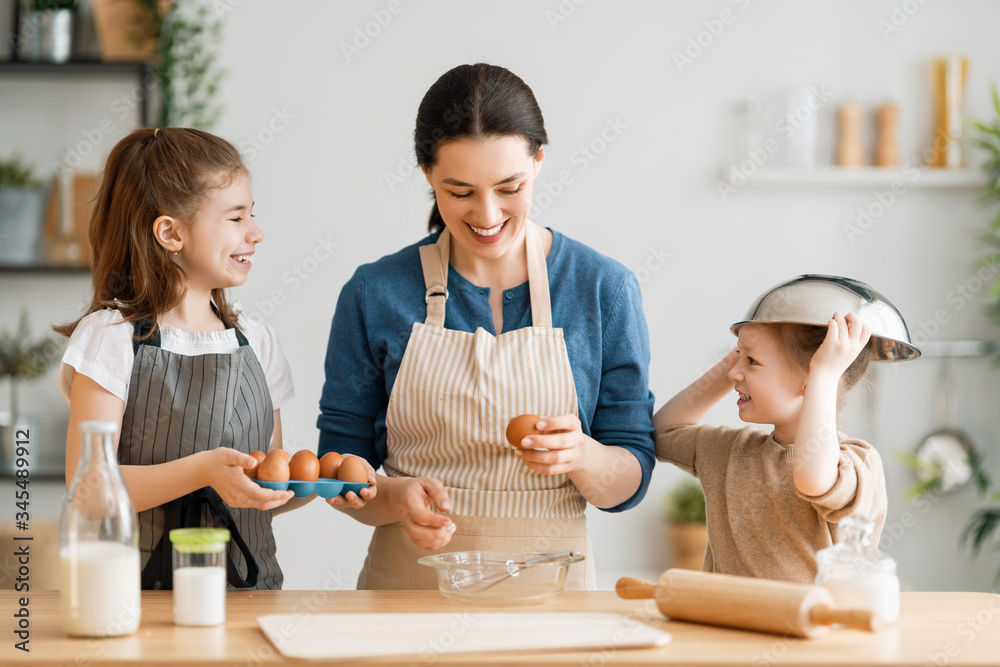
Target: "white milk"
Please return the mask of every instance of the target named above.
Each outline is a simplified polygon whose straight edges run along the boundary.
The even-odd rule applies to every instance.
[[[226,569],[222,567],[202,567],[196,566],[173,569],[174,622],[178,625],[193,626],[206,626],[225,623],[226,611]]]
[[[103,637],[130,634],[138,628],[141,616],[140,589],[140,555],[138,549],[115,542],[81,542],[71,546],[65,546],[60,550],[62,583],[61,594],[61,620],[64,631],[71,636]]]
[[[852,574],[825,580],[822,584],[832,593],[838,609],[869,609],[876,612],[886,624],[898,619],[900,608],[900,594],[898,577],[886,574],[869,573],[871,574]]]

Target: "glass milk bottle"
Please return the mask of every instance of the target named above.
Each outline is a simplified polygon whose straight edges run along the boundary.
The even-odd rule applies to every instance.
[[[61,620],[64,631],[70,636],[87,637],[108,637],[130,634],[138,628],[141,614],[140,597],[140,560],[137,519],[115,457],[113,439],[117,426],[114,422],[90,421],[80,423],[81,441],[80,457],[62,511],[60,530],[61,590]]]
[[[816,555],[818,571],[815,583],[826,587],[832,594],[838,609],[868,609],[874,611],[885,624],[891,623],[898,618],[900,609],[900,589],[895,560],[882,554],[869,540],[874,528],[874,522],[855,516],[848,516],[838,523],[840,542],[835,545],[818,551]]]

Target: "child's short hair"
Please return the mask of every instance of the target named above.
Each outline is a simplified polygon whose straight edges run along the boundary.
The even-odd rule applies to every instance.
[[[821,345],[827,334],[827,327],[795,323],[766,323],[774,332],[777,340],[792,362],[804,372],[808,373],[812,357]],[[871,339],[841,376],[838,388],[838,407],[846,393],[856,385],[866,373],[872,357],[873,342]]]

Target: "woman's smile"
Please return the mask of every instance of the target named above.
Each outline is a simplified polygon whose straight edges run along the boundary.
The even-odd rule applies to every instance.
[[[480,242],[487,244],[495,243],[499,241],[503,233],[507,227],[508,219],[492,227],[486,228],[477,226],[467,223],[466,224],[475,235]]]

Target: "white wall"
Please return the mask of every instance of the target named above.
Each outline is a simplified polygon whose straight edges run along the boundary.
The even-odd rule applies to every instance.
[[[219,62],[228,72],[219,96],[226,109],[215,131],[250,150],[249,136],[262,144],[251,160],[257,218],[266,234],[249,281],[235,293],[247,308],[262,313],[276,327],[296,377],[297,397],[282,413],[289,448],[315,447],[317,407],[328,328],[337,293],[356,267],[422,237],[430,198],[421,176],[411,173],[413,120],[421,95],[440,74],[458,63],[485,61],[510,67],[533,88],[544,112],[551,142],[536,194],[568,169],[573,181],[535,218],[635,268],[655,267],[640,274],[652,345],[651,384],[659,405],[709,366],[733,341],[727,328],[763,289],[800,273],[837,273],[862,279],[890,297],[916,332],[942,308],[949,319],[931,339],[997,338],[983,314],[984,289],[960,307],[948,292],[972,278],[980,249],[973,238],[989,218],[969,189],[907,191],[866,233],[850,242],[843,228],[874,200],[873,188],[772,188],[748,185],[723,203],[714,188],[722,164],[733,152],[734,107],[745,97],[770,95],[805,81],[834,91],[819,113],[822,145],[829,147],[834,107],[852,97],[870,108],[891,98],[901,106],[900,145],[904,158],[920,152],[931,135],[933,110],[927,60],[953,50],[969,55],[968,116],[989,115],[989,84],[998,78],[1000,5],[986,0],[940,3],[896,2],[591,2],[421,3],[401,0],[390,22],[349,62],[340,47],[394,2],[267,2],[245,0],[226,13]],[[893,459],[893,451],[911,449],[932,426],[932,388],[940,361],[928,359],[880,370],[872,404],[851,413],[849,431],[872,440],[883,454],[890,494],[891,551],[907,588],[986,590],[998,565],[995,555],[972,560],[958,544],[959,532],[978,501],[970,488],[925,507],[903,500],[912,476]],[[0,78],[0,154],[16,146],[41,166],[58,159],[61,145],[79,143],[107,117],[116,130],[98,141],[88,160],[94,167],[129,126],[111,107],[130,81]],[[351,585],[363,559],[369,530],[315,502],[304,510],[276,519],[279,554],[290,588]],[[654,576],[667,564],[661,512],[663,494],[682,474],[662,464],[642,505],[622,515],[589,513],[601,583],[608,587],[620,573]],[[13,324],[20,304],[29,304],[36,327],[74,317],[87,293],[85,278],[1,274],[0,327]],[[994,399],[1000,380],[986,359],[957,360],[962,425],[983,449],[998,476],[1000,416]],[[49,383],[29,388],[57,446],[67,412]],[[734,18],[691,64],[679,69],[673,57],[725,10]],[[622,128],[595,160],[581,159],[580,147],[598,139],[610,122]],[[878,26],[903,4],[912,12],[898,30],[883,36]],[[710,420],[736,424],[735,410],[728,400],[713,411]],[[331,258],[314,262],[321,240],[338,244]],[[559,10],[576,7],[563,21],[553,22]],[[669,261],[657,268],[655,253],[669,253]]]

